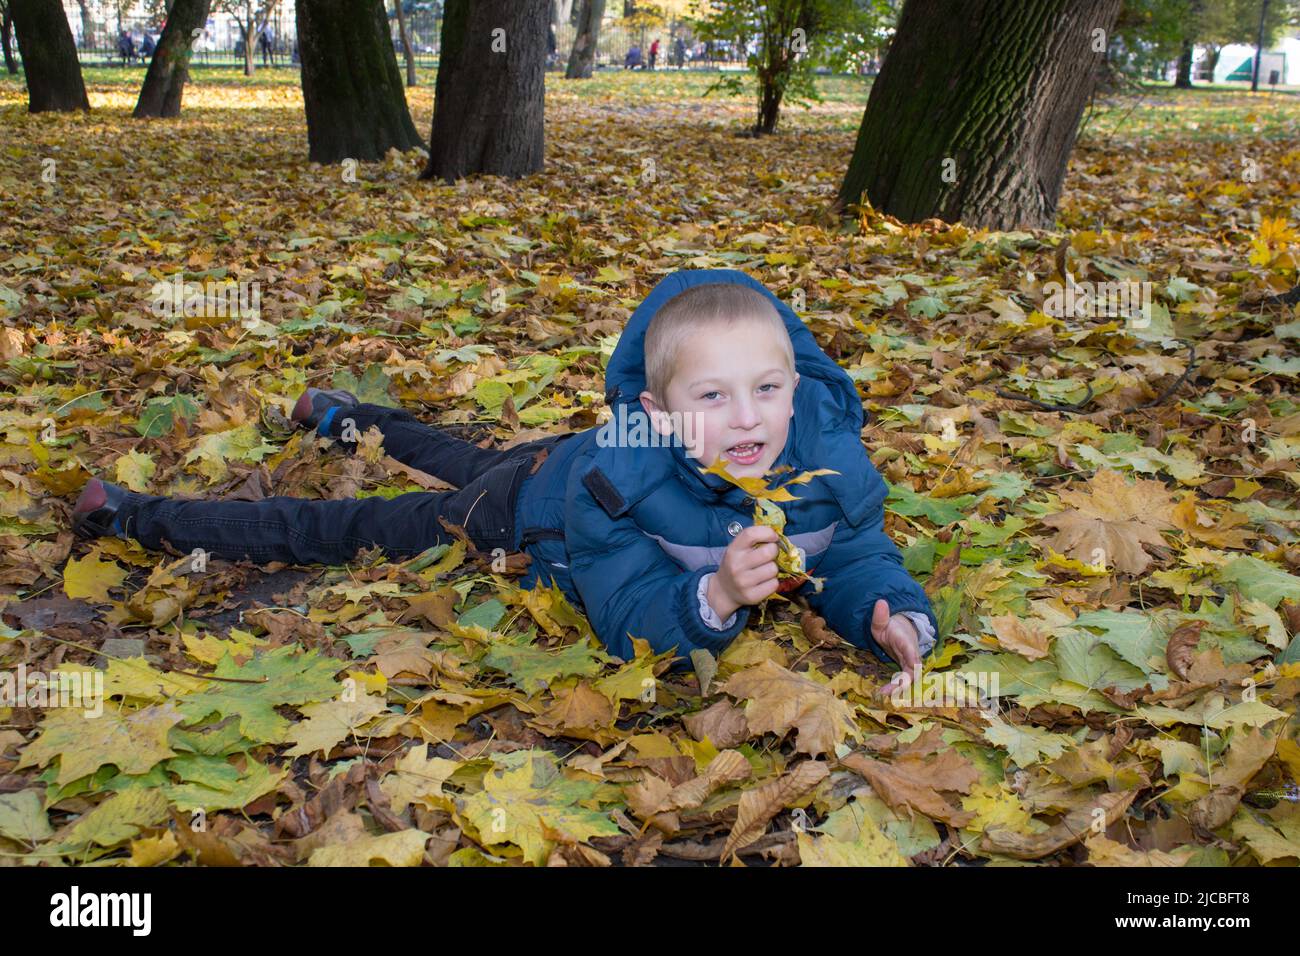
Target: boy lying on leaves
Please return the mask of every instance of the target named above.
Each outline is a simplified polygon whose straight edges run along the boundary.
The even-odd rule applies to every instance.
[[[199,548],[221,559],[343,564],[364,548],[378,546],[394,558],[414,556],[449,537],[440,519],[462,527],[477,548],[527,552],[533,558],[522,588],[548,578],[585,612],[610,654],[632,659],[632,635],[644,639],[657,654],[676,647],[677,665],[688,667],[695,648],[719,655],[747,624],[751,608],[778,591],[798,590],[841,637],[904,669],[885,690],[906,686],[933,645],[936,625],[926,594],[902,567],[900,555],[882,528],[886,487],[861,445],[864,411],[850,376],[824,353],[798,317],[760,283],[734,270],[684,270],[664,278],[632,315],[606,370],[606,397],[615,415],[607,425],[498,450],[481,448],[420,423],[405,411],[359,402],[348,391],[307,389],[293,410],[293,421],[335,439],[378,426],[389,456],[458,486],[458,490],[327,502],[279,496],[255,502],[175,499],[141,494],[93,478],[74,506],[73,527],[83,538],[112,533],[160,550],[164,542],[184,554]]]

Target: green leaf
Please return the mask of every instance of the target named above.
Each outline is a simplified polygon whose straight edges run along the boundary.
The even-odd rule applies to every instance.
[[[1123,691],[1132,690],[1143,686],[1149,681],[1143,670],[1120,658],[1102,639],[1090,634],[1077,632],[1059,636],[1053,644],[1053,652],[1062,679],[1092,690],[1099,690],[1113,687]]]
[[[973,495],[965,495],[944,499],[937,499],[914,491],[904,485],[892,485],[886,500],[887,509],[897,514],[909,517],[925,517],[937,526],[942,527],[964,518],[975,499]]]
[[[198,415],[199,405],[190,395],[178,394],[174,396],[156,397],[148,401],[135,427],[138,434],[146,438],[155,438],[168,433],[172,430],[177,418],[188,420]]]
[[[341,370],[334,375],[332,382],[333,387],[346,389],[354,393],[361,402],[397,408],[397,403],[388,395],[391,382],[382,365],[370,364],[359,379],[346,369]]]
[[[298,647],[285,645],[236,665],[228,655],[222,659],[212,674],[217,677],[237,679],[240,683],[227,681],[215,682],[202,692],[191,694],[181,700],[179,706],[188,723],[199,721],[214,713],[226,717],[238,715],[239,732],[250,740],[268,743],[286,742],[292,724],[274,709],[285,704],[293,705],[326,700],[338,694],[342,686],[333,679],[344,663],[322,655],[314,648],[305,653],[298,653]]]
[[[609,660],[607,655],[583,641],[552,651],[530,645],[494,644],[482,661],[483,665],[504,672],[512,683],[531,694],[565,676],[594,676],[601,672],[603,664]]]
[[[1252,556],[1239,556],[1229,561],[1219,568],[1216,576],[1221,582],[1235,584],[1245,597],[1259,600],[1274,610],[1284,598],[1300,602],[1300,576],[1294,575],[1271,563]]]

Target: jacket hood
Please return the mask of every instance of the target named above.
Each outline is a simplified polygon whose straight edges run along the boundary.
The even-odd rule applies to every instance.
[[[793,345],[796,370],[801,377],[800,389],[809,378],[826,386],[833,412],[840,420],[822,423],[832,429],[847,428],[859,434],[865,423],[865,413],[854,383],[847,372],[825,354],[810,331],[790,307],[754,278],[739,270],[712,269],[708,270],[681,270],[664,277],[631,315],[606,369],[606,402],[617,415],[619,404],[639,405],[639,394],[646,388],[644,347],[646,331],[653,317],[667,301],[688,288],[706,284],[734,284],[745,285],[764,294],[779,311]]]
[[[667,301],[690,286],[719,283],[744,284],[766,295],[780,314],[791,339],[800,380],[794,394],[795,409],[785,447],[772,467],[801,463],[803,467],[831,468],[838,473],[822,477],[854,525],[865,515],[875,499],[884,499],[884,485],[878,476],[863,486],[862,464],[866,459],[860,436],[866,418],[861,399],[849,374],[827,356],[795,312],[758,281],[738,270],[680,270],[662,279],[631,316],[606,368],[606,400],[616,418],[623,416],[625,421],[648,420],[638,398],[645,385],[644,340],[651,319]],[[735,490],[722,476],[702,473],[700,461],[689,457],[681,443],[673,443],[667,455],[608,454],[602,457],[602,467],[631,505],[677,469],[720,496]]]

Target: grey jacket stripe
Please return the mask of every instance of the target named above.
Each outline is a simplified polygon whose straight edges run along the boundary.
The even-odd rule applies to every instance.
[[[679,564],[688,569],[693,570],[706,566],[721,564],[726,548],[682,544],[670,541],[665,537],[642,530],[644,534],[656,540],[662,549]],[[801,548],[807,557],[812,557],[829,548],[838,520],[823,529],[789,535],[789,540],[797,547]]]

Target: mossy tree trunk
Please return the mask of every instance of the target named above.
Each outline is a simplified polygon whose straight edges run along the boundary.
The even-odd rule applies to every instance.
[[[1122,0],[907,0],[882,69],[870,92],[853,155],[836,204],[840,210],[865,198],[878,210],[910,223],[932,218],[997,229],[1051,226],[1083,108],[1091,95]]]
[[[578,29],[565,74],[566,79],[588,78],[592,76],[600,29],[605,9],[605,0],[583,0],[580,8]]]
[[[180,115],[184,87],[188,79],[188,71],[195,31],[201,30],[206,21],[211,0],[173,0],[164,28],[152,57],[133,115],[137,118],[170,118]]]
[[[544,146],[544,72],[546,60],[549,12],[547,0],[446,0],[428,162],[421,179],[441,178],[449,183],[478,172],[519,178],[542,169]]]
[[[383,0],[297,0],[296,17],[310,160],[323,163],[336,163],[348,159],[371,161],[382,159],[391,147],[405,150],[422,145],[406,104],[402,80],[389,32]]]
[[[9,0],[29,96],[29,112],[90,110],[81,71],[76,46],[61,3],[57,0]]]

